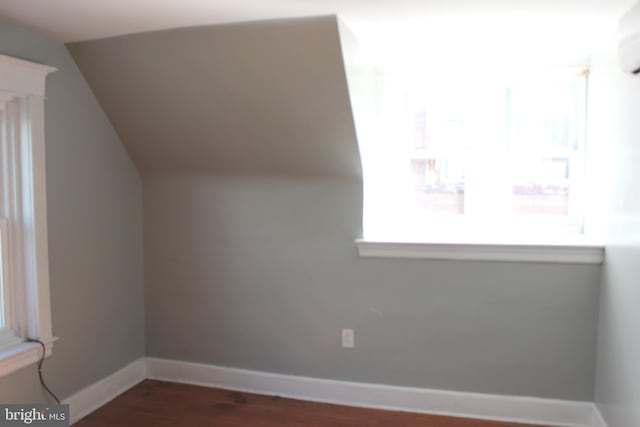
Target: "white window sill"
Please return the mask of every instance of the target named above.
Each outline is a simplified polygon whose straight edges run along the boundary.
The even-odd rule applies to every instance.
[[[428,259],[437,260],[459,260],[548,263],[583,264],[601,264],[604,260],[604,245],[580,238],[563,241],[543,242],[516,242],[499,241],[495,242],[461,241],[411,242],[383,241],[367,239],[356,239],[355,243],[361,257],[388,258]]]
[[[21,342],[21,343],[9,346],[0,350],[0,377],[5,376],[20,369],[36,363],[42,358],[42,347],[39,343],[31,342]],[[41,339],[45,345],[46,351],[45,357],[49,357],[52,353],[53,344],[58,339],[55,337]]]

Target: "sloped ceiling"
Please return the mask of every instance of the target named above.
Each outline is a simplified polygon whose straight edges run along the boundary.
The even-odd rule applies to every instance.
[[[362,174],[341,51],[336,16],[231,24],[163,31],[69,44],[68,48],[120,136],[142,174],[175,174],[332,177],[357,177]]]

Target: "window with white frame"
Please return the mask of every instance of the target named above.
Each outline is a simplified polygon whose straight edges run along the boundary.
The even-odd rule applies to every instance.
[[[56,69],[0,54],[0,303],[0,375],[5,375],[38,360],[41,355],[41,347],[27,339],[37,339],[45,343],[47,355],[51,353],[53,341],[50,311],[46,216],[44,124],[44,100],[46,75]]]
[[[603,262],[603,212],[595,201],[606,194],[592,171],[603,168],[593,156],[594,140],[586,141],[588,70],[593,49],[607,49],[613,44],[615,27],[607,19],[553,15],[495,14],[419,17],[414,20],[354,23],[353,39],[343,52],[363,171],[363,229],[356,241],[360,256],[540,262],[597,263]]]

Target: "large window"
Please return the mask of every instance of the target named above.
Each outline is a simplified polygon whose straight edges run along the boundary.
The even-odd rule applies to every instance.
[[[346,72],[363,168],[364,199],[362,237],[355,239],[360,255],[367,256],[548,262],[602,263],[604,214],[597,201],[607,196],[602,177],[607,163],[596,158],[607,135],[587,134],[588,69],[593,52],[607,51],[613,42],[613,27],[607,19],[489,12],[480,14],[416,16],[415,20],[390,21],[366,24],[353,23],[355,39],[343,43]]]
[[[4,375],[38,360],[42,353],[39,344],[27,342],[28,338],[41,340],[45,345],[47,354],[50,354],[53,342],[50,313],[47,243],[44,128],[44,100],[45,78],[54,68],[6,56],[0,54],[0,375]]]
[[[450,75],[428,71],[415,75],[396,73],[378,73],[373,79],[375,109],[370,122],[375,129],[362,147],[365,173],[365,237],[373,239],[410,241],[501,240],[517,236],[550,237],[577,235],[583,233],[584,207],[585,120],[586,74],[583,70],[555,69],[531,73]]]

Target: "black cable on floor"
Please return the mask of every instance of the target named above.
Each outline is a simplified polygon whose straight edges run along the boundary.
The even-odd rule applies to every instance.
[[[40,344],[43,352],[40,360],[38,364],[38,369],[39,379],[42,386],[50,395],[54,398],[58,405],[62,404],[61,403],[57,396],[53,393],[45,383],[43,378],[42,371],[42,366],[45,358],[46,352],[46,347],[44,343],[40,340],[36,339],[27,339],[28,342],[35,342]]]

